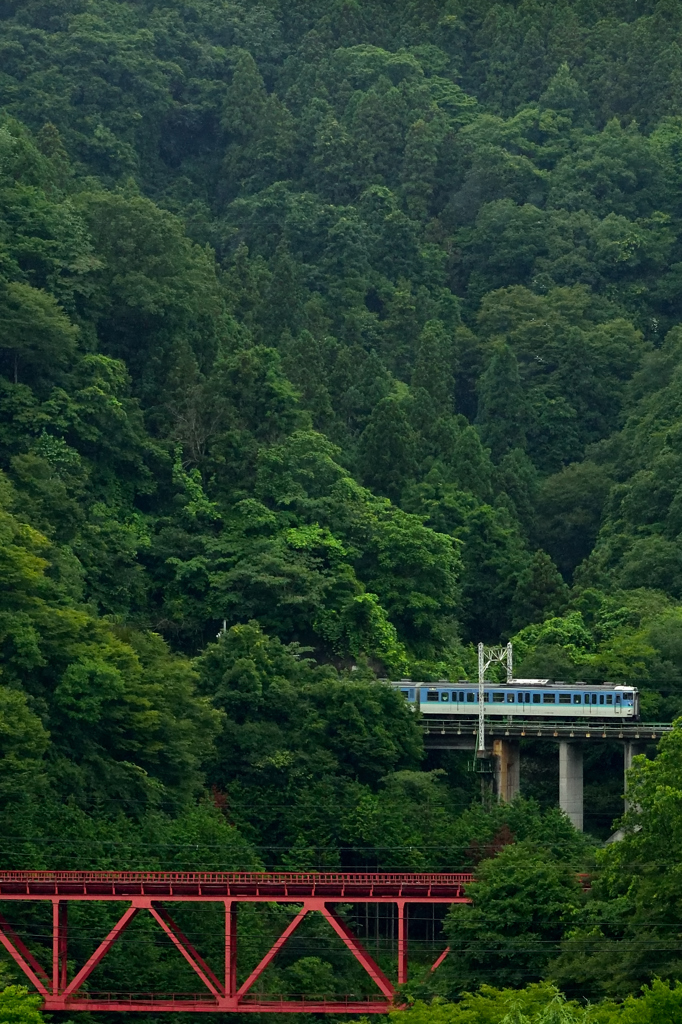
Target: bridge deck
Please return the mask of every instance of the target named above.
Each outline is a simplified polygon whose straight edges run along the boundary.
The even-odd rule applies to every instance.
[[[596,742],[604,740],[642,742],[657,741],[673,728],[671,723],[652,723],[621,721],[595,722],[575,720],[562,722],[557,720],[541,721],[537,719],[517,719],[510,717],[497,716],[485,718],[485,734],[488,739],[507,737],[518,738],[571,739]],[[422,723],[426,745],[432,747],[443,746],[474,747],[477,735],[477,719],[467,716],[423,714]]]
[[[134,896],[147,896],[155,899],[178,900],[195,897],[203,900],[233,898],[243,901],[259,900],[264,901],[282,900],[295,902],[306,897],[322,897],[326,900],[357,902],[401,899],[410,902],[447,902],[463,897],[465,884],[471,881],[471,875],[464,873],[422,874],[400,873],[376,873],[212,872],[13,871],[0,871],[0,899],[38,899],[56,896],[65,899],[129,899]]]

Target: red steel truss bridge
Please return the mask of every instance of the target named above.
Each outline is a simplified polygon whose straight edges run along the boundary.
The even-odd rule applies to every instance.
[[[468,903],[464,888],[473,878],[468,874],[274,873],[160,872],[0,871],[0,902],[48,901],[52,906],[52,964],[42,963],[1,914],[0,942],[35,989],[43,996],[45,1011],[98,1011],[384,1013],[396,1005],[396,987],[360,942],[336,908],[338,904],[393,904],[397,907],[398,941],[397,984],[406,982],[408,974],[407,905]],[[297,998],[254,993],[254,985],[306,916],[314,911],[321,914],[376,985],[376,997]],[[138,914],[149,914],[196,974],[202,990],[197,993],[96,993],[88,989],[88,979]],[[237,973],[237,910],[240,903],[294,904],[297,913],[241,985]],[[120,902],[120,918],[87,961],[69,977],[68,908],[72,901]],[[224,905],[224,932],[221,924],[222,963],[211,968],[173,920],[168,905],[188,902]],[[448,954],[446,949],[431,967],[434,971]]]

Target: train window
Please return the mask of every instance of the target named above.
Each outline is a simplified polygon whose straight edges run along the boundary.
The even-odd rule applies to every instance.
[[[530,703],[531,698],[529,693],[526,693],[525,696],[525,703]]]
[[[464,692],[460,691],[459,694],[459,702],[464,702]]]
[[[493,692],[493,702],[500,703],[504,702],[505,698],[504,693]]]
[[[554,704],[556,701],[556,695],[553,693],[545,693],[541,696],[543,696],[543,703],[548,704]]]
[[[402,689],[401,691],[402,695],[406,698],[409,698],[410,694],[410,693],[409,689]]]
[[[484,695],[484,701],[486,702],[490,702],[491,699],[490,694],[489,692],[485,692]]]
[[[599,696],[599,704],[603,705],[604,703],[604,696],[605,695],[601,694]]]
[[[592,694],[591,697],[591,703],[594,704],[592,705],[597,704],[597,694]]]
[[[437,702],[439,698],[438,692],[434,691],[427,691],[427,702]]]
[[[607,694],[606,697],[606,704],[610,706],[613,702],[613,695],[611,694]]]
[[[632,701],[634,698],[634,692],[632,691],[627,691],[623,693],[623,699],[625,700]]]
[[[559,704],[571,704],[571,694],[559,694]]]
[[[620,704],[621,702],[621,698],[620,694],[619,694],[615,696],[615,702],[616,704]]]
[[[509,703],[513,703],[515,702],[515,698],[513,693],[508,693],[506,699],[508,704]]]
[[[468,692],[467,695],[467,702],[471,703],[475,702],[475,694],[472,692]]]
[[[541,694],[537,693],[533,693],[532,698],[533,696],[533,703],[537,704],[541,703]]]
[[[573,703],[576,704],[581,704],[582,702],[582,695],[577,693],[573,695]]]
[[[443,702],[448,702],[449,700],[449,694],[446,692],[441,692],[440,696],[440,700]]]

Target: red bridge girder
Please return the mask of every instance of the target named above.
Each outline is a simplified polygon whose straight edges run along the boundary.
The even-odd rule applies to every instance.
[[[398,910],[398,985],[406,982],[408,974],[407,908],[408,904],[467,903],[464,886],[473,879],[470,874],[270,873],[238,872],[40,872],[0,871],[0,901],[50,901],[52,905],[52,969],[50,974],[0,914],[0,941],[25,976],[43,997],[45,1010],[231,1012],[384,1013],[395,1005],[396,988],[334,908],[337,903],[395,903]],[[318,911],[376,984],[377,997],[314,998],[256,995],[249,991],[307,915]],[[97,993],[84,990],[87,980],[136,916],[148,912],[191,967],[204,986],[200,993]],[[300,905],[300,910],[247,978],[238,986],[236,910],[241,902],[269,902]],[[110,932],[70,981],[67,974],[69,901],[117,901],[128,904]],[[185,902],[222,903],[224,907],[224,967],[219,978],[179,928],[164,904]],[[436,969],[447,955],[446,949],[431,968]]]

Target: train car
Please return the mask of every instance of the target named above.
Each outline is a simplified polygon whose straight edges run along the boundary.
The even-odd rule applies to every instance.
[[[511,683],[499,684],[485,683],[485,716],[555,719],[639,719],[638,690],[633,686],[609,683],[591,684],[584,682],[566,683],[543,679],[515,679]],[[390,683],[394,688],[399,689],[408,702],[419,708],[425,714],[468,716],[478,716],[479,686],[463,679],[456,684],[443,680],[436,683],[415,682],[410,679]]]

